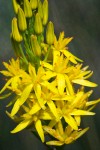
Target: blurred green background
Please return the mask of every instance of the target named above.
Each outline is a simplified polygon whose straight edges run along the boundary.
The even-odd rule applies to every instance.
[[[100,0],[49,0],[49,8],[50,16],[49,20],[53,21],[55,26],[55,32],[58,36],[60,31],[65,31],[65,36],[68,37],[74,36],[74,39],[69,46],[71,52],[72,52],[80,58],[84,60],[84,65],[89,65],[90,69],[94,71],[94,74],[91,80],[99,84],[99,86],[98,87],[94,89],[94,92],[90,99],[96,99],[100,97],[100,41]],[[8,99],[1,102],[0,103],[0,150],[42,150],[46,149],[41,142],[38,141],[32,134],[25,130],[19,133],[15,134],[10,134],[10,131],[14,128],[16,124],[6,116],[5,111],[6,110],[5,106],[7,102],[10,99]],[[11,21],[14,15],[12,5],[12,1],[10,0],[0,0],[0,71],[3,67],[2,62],[5,61],[9,61],[7,60],[14,56],[14,54],[11,45],[9,36],[11,31]],[[73,144],[65,146],[65,150],[99,150],[100,148],[100,103],[95,109],[96,115],[93,117],[85,117],[83,122],[83,126],[85,127],[90,126],[90,129],[86,134]],[[4,82],[3,76],[0,73],[0,88],[3,86]]]

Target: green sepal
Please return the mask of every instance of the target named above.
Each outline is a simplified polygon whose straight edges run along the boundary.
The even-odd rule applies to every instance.
[[[41,34],[43,31],[42,21],[40,16],[38,12],[35,17],[34,28],[36,34]]]
[[[25,15],[27,18],[31,18],[32,16],[32,11],[30,3],[28,0],[24,0],[24,11]]]
[[[46,25],[48,21],[48,0],[44,0],[43,5],[43,25]]]
[[[41,1],[39,0],[38,1],[38,12],[41,18],[42,20],[43,18],[43,6]]]
[[[50,21],[47,26],[46,33],[46,40],[47,44],[52,45],[54,42],[54,26],[52,22]]]
[[[36,9],[38,6],[38,0],[30,0],[30,4],[32,9]]]
[[[17,2],[17,0],[14,0],[12,1],[14,10],[17,15],[18,12],[18,8],[19,10],[20,6]]]
[[[18,26],[20,30],[21,31],[25,31],[27,28],[26,18],[24,12],[20,7],[18,10]]]

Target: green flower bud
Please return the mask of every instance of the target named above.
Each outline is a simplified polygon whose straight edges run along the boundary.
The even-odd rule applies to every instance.
[[[36,33],[37,34],[41,34],[43,31],[42,21],[40,16],[38,12],[35,17],[34,28],[34,29]]]
[[[36,9],[38,6],[38,0],[30,0],[30,4],[32,9]]]
[[[43,9],[42,2],[39,0],[38,1],[38,12],[41,18],[42,20],[43,18]]]
[[[13,7],[16,14],[18,13],[18,8],[19,10],[20,6],[17,2],[17,0],[13,0],[12,3],[13,1]]]
[[[32,35],[31,36],[31,42],[32,50],[36,56],[41,56],[41,48],[39,44],[36,36]]]
[[[52,22],[50,21],[47,26],[46,33],[46,38],[47,44],[52,45],[54,42],[54,26]]]
[[[14,17],[12,21],[12,36],[15,41],[20,42],[24,39],[23,38],[18,29],[17,22],[17,18]]]
[[[27,25],[25,16],[24,12],[20,7],[18,10],[18,26],[20,30],[21,31],[25,31],[27,29]]]
[[[44,0],[43,5],[43,25],[46,25],[48,21],[48,0]]]
[[[28,0],[24,0],[24,12],[26,17],[28,18],[32,17],[32,11],[30,3]]]

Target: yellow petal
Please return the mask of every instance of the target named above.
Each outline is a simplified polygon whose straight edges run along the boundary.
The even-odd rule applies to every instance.
[[[48,126],[52,128],[56,125],[57,121],[55,120],[51,120],[48,125]]]
[[[16,116],[12,117],[11,115],[7,110],[6,113],[10,119],[11,118],[13,121],[15,117]]]
[[[57,95],[53,96],[55,97],[51,97],[52,100],[61,101],[61,100],[64,101],[62,100],[69,101],[70,101],[74,99],[75,97],[76,96],[64,95],[61,96]]]
[[[77,61],[75,60],[75,56],[68,51],[69,50],[61,50],[62,53],[68,58],[69,58],[69,59],[72,63],[77,64]]]
[[[30,108],[29,114],[32,115],[39,111],[41,108],[39,104],[37,103],[35,103],[31,109]]]
[[[1,72],[4,76],[8,76],[9,77],[10,76],[11,78],[12,75],[13,74],[8,71],[3,70],[5,71],[0,71],[0,74]]]
[[[57,139],[61,141],[65,140],[63,138],[59,133],[59,131],[53,129],[48,126],[44,126],[44,128],[43,126],[44,130]]]
[[[8,80],[5,85],[0,91],[0,94],[5,91],[6,88],[10,85],[13,80],[13,78],[12,78]]]
[[[49,80],[51,78],[56,76],[56,73],[51,71],[46,71],[44,76],[41,78],[44,80]]]
[[[56,94],[58,94],[58,92],[57,88],[50,83],[46,81],[42,82],[41,85],[42,85],[48,89],[52,92]]]
[[[88,131],[89,127],[88,127],[84,129],[83,130],[78,132],[78,135],[74,138],[75,140],[82,136],[82,135]]]
[[[11,65],[7,64],[9,63],[3,62],[3,64],[8,71],[10,71],[9,66]]]
[[[30,85],[26,86],[26,87],[23,91],[21,97],[22,98],[17,99],[17,100],[14,105],[11,112],[11,116],[13,116],[17,113],[21,106],[27,99],[29,96],[33,86],[31,83]]]
[[[19,124],[18,125],[15,129],[11,131],[11,133],[15,133],[20,131],[27,127],[31,122],[31,120],[25,120],[23,121]]]
[[[64,93],[65,85],[65,80],[64,75],[60,74],[57,74],[57,81],[59,94],[62,95]]]
[[[79,78],[84,77],[82,78],[87,79],[92,76],[93,72],[94,71],[85,71],[81,73],[77,78]]]
[[[64,37],[65,36],[64,31],[60,33],[58,41],[61,42],[63,41]]]
[[[26,86],[22,93],[20,100],[20,105],[22,105],[27,99],[28,98],[33,87],[33,84],[30,84]]]
[[[13,116],[17,113],[20,108],[20,99],[17,99],[17,100],[14,105],[11,111],[11,116]]]
[[[33,79],[34,78],[36,77],[36,72],[35,67],[33,67],[30,63],[29,65],[29,73]]]
[[[53,70],[53,66],[50,64],[46,62],[42,61],[41,63],[41,67],[42,66],[49,69],[49,70]]]
[[[74,95],[74,91],[71,83],[67,75],[65,75],[66,83],[67,89],[70,95]]]
[[[48,101],[47,103],[51,111],[57,120],[59,120],[59,116],[57,110],[57,109],[53,101]]]
[[[27,113],[29,112],[30,108],[24,105],[22,105],[23,110]]]
[[[60,120],[57,125],[58,130],[61,136],[65,135],[64,134],[63,126],[61,120]]]
[[[60,57],[60,52],[58,50],[54,50],[53,53],[53,68],[58,61],[59,55]]]
[[[81,79],[74,79],[76,80],[72,80],[72,82],[80,85],[91,87],[96,87],[98,85],[95,83],[91,82],[87,80]]]
[[[77,124],[75,120],[72,116],[68,115],[64,116],[65,121],[75,130],[78,130],[78,128]]]
[[[44,134],[41,122],[42,121],[38,120],[35,122],[35,127],[42,141],[43,143],[44,141]]]
[[[92,101],[86,102],[86,106],[89,106],[94,105],[100,102],[100,99],[96,100],[94,100]]]
[[[95,115],[95,113],[93,112],[91,112],[83,110],[73,110],[73,112],[69,114],[74,115]]]
[[[52,115],[50,111],[45,111],[47,110],[43,111],[40,113],[40,114],[39,118],[45,120],[50,120],[55,119],[53,115]]]
[[[66,129],[65,127],[65,136],[66,138],[70,136],[73,130],[73,129],[70,125],[67,125]]]
[[[71,144],[74,140],[75,139],[71,136],[69,137],[67,137],[65,141],[65,144]]]
[[[50,141],[45,143],[48,145],[54,146],[52,145],[57,146],[61,146],[65,143],[64,142],[58,141]]]
[[[64,48],[67,44],[68,46],[69,41],[70,43],[73,38],[74,37],[72,37],[70,38],[64,38],[62,42],[62,48]]]
[[[11,87],[14,92],[17,88],[19,80],[19,76],[15,76],[13,79],[12,84],[11,82]]]
[[[44,101],[41,97],[41,85],[40,84],[36,84],[34,88],[37,99],[38,99],[38,102],[43,110],[44,108],[45,110]]]
[[[81,121],[81,117],[77,115],[78,116],[74,116],[74,117],[76,121],[78,126],[80,126]]]
[[[79,91],[71,104],[72,107],[74,107],[78,105],[79,104],[84,93],[85,92],[80,91],[80,93]]]

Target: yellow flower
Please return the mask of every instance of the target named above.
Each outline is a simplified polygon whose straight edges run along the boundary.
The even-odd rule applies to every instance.
[[[2,93],[7,89],[11,88],[13,92],[14,91],[15,91],[19,93],[21,91],[17,90],[18,84],[20,81],[21,74],[24,72],[21,68],[20,70],[20,66],[19,59],[15,60],[13,59],[12,58],[10,62],[9,60],[9,64],[5,62],[3,63],[5,67],[7,70],[0,71],[3,75],[7,77],[8,80],[7,81],[4,87],[1,89],[0,94]]]
[[[72,37],[70,38],[64,38],[64,32],[61,32],[59,36],[58,42],[56,37],[55,35],[54,44],[53,48],[56,56],[61,54],[65,54],[63,55],[66,56],[72,63],[77,64],[77,60],[78,61],[82,62],[82,60],[78,58],[68,51],[68,47],[66,47],[70,42],[73,38]]]
[[[11,77],[15,75],[19,75],[20,73],[21,68],[20,70],[20,64],[19,59],[15,60],[12,58],[9,62],[9,64],[5,62],[3,62],[3,64],[7,70],[1,71],[0,71],[4,76]]]
[[[64,38],[64,32],[61,32],[59,36],[58,42],[56,36],[55,37],[54,42],[54,46],[56,50],[60,50],[68,48],[66,46],[70,43],[73,38],[72,37],[70,38]]]
[[[7,112],[8,116],[14,120],[18,122],[18,124],[15,129],[12,130],[11,133],[15,133],[20,131],[27,127],[27,128],[34,125],[35,129],[40,137],[42,142],[46,141],[45,140],[45,131],[57,139],[59,141],[50,141],[46,143],[48,144],[57,145],[61,145],[70,143],[75,140],[88,130],[86,129],[80,131],[79,127],[81,124],[81,116],[86,115],[93,115],[96,113],[90,112],[100,100],[100,99],[89,102],[88,101],[89,96],[93,93],[91,92],[93,91],[85,92],[81,85],[77,92],[73,84],[78,84],[86,86],[96,86],[96,84],[91,82],[86,79],[92,75],[92,71],[87,71],[87,67],[83,68],[81,64],[72,65],[69,59],[62,54],[57,56],[54,51],[53,56],[53,61],[54,62],[50,63],[42,61],[41,62],[39,67],[37,71],[36,68],[29,63],[27,72],[22,69],[21,68],[18,58],[17,60],[12,59],[9,63],[4,63],[6,70],[0,72],[5,75],[8,80],[4,87],[1,89],[0,93],[3,93],[7,89],[15,93],[15,97],[6,107],[13,106],[11,112],[12,113]],[[67,129],[60,129],[62,125],[62,119],[65,123]],[[68,130],[69,126],[71,129],[70,135],[68,135]],[[45,122],[49,119],[49,123]],[[78,80],[81,81],[82,82],[78,82]]]
[[[67,92],[72,95],[74,94],[74,88],[73,83],[74,83],[86,86],[93,87],[97,86],[98,85],[94,83],[87,80],[85,80],[91,76],[93,72],[85,70],[87,69],[87,67],[85,68],[81,68],[82,66],[81,64],[73,65],[71,65],[71,64],[68,58],[67,58],[62,55],[57,55],[57,57],[54,50],[53,57],[53,61],[51,65],[50,63],[43,61],[41,61],[41,65],[46,69],[45,77],[44,78],[48,80],[53,79],[51,80],[56,80],[58,88],[58,90],[61,96],[64,92],[64,91],[66,87]]]
[[[43,127],[45,131],[55,138],[53,141],[49,141],[45,143],[48,145],[51,145],[60,146],[64,144],[70,144],[71,143],[83,135],[89,128],[86,128],[82,130],[83,129],[77,129],[79,130],[75,131],[69,126],[65,127],[65,129],[63,129],[63,126],[60,120],[56,125],[55,130],[53,127],[53,129],[49,126],[45,126]]]
[[[16,41],[12,43],[17,55],[17,59],[15,61],[13,58],[7,63],[5,62],[3,63],[6,69],[0,72],[5,76],[6,82],[4,86],[0,91],[0,99],[4,99],[13,94],[13,97],[7,105],[6,108],[11,107],[11,112],[6,111],[7,115],[18,124],[10,133],[16,133],[26,128],[37,134],[40,138],[42,142],[45,142],[45,135],[50,136],[50,141],[46,141],[46,144],[51,145],[60,146],[64,144],[70,144],[84,134],[89,128],[81,129],[81,122],[82,116],[95,115],[92,111],[95,106],[100,102],[100,99],[90,101],[89,98],[94,90],[85,91],[85,86],[92,87],[96,87],[96,84],[88,80],[92,75],[94,71],[88,70],[88,66],[83,67],[82,60],[78,58],[70,52],[69,53],[68,45],[74,37],[68,38],[64,38],[64,32],[61,32],[58,38],[55,36],[54,31],[53,23],[49,22],[46,31],[45,26],[48,20],[48,1],[46,0],[42,3],[41,0],[26,0],[17,3],[16,0],[13,0],[14,9],[17,15],[20,6],[23,12],[21,20],[23,22],[22,17],[25,13],[24,20],[24,26],[18,22],[21,31],[26,30],[26,25],[28,30],[24,32],[20,35],[17,28],[17,21],[20,17],[18,13],[17,18],[13,19],[12,24],[13,37]],[[25,15],[27,19],[27,25],[25,19]],[[17,31],[17,37],[15,36]],[[19,41],[20,43],[16,42]]]

